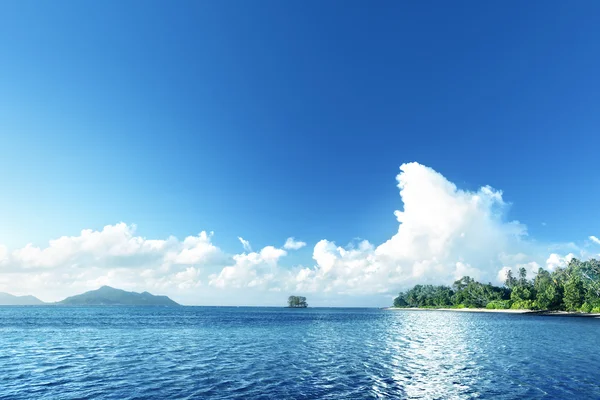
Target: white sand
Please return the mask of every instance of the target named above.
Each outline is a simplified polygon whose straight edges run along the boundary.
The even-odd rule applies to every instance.
[[[525,309],[496,309],[474,308],[398,308],[390,307],[385,310],[404,311],[442,311],[465,312],[501,313],[516,314],[526,314],[548,316],[584,317],[593,318],[600,318],[600,314],[560,311],[540,311]]]
[[[532,313],[536,311],[524,309],[496,309],[474,308],[397,308],[391,307],[386,310],[405,311],[443,311],[466,312],[474,312],[497,313],[504,313],[519,314]]]

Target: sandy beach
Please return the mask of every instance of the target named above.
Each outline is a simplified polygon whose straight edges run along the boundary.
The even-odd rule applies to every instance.
[[[600,314],[596,313],[566,312],[568,311],[542,311],[523,309],[496,309],[474,308],[401,308],[389,307],[385,310],[400,311],[443,311],[460,312],[483,313],[493,313],[516,314],[523,314],[541,316],[552,316],[575,317],[600,318]]]
[[[474,308],[401,308],[389,307],[385,310],[402,311],[441,311],[464,312],[470,312],[493,313],[502,313],[517,314],[536,313],[536,311],[523,309],[496,309]]]

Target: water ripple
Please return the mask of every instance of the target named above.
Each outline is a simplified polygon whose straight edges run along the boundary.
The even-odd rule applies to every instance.
[[[600,320],[438,312],[393,312],[369,309],[318,309],[296,310],[260,308],[231,308],[187,307],[183,308],[37,307],[0,307],[0,399],[250,399],[373,399],[382,398],[419,399],[505,399],[600,398],[600,353],[596,349]]]

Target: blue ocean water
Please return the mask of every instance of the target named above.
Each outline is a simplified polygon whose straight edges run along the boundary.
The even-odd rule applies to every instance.
[[[600,319],[425,311],[391,311],[372,309],[319,309],[183,307],[179,308],[142,307],[0,307],[0,399],[355,399],[388,398],[443,399],[522,399],[553,398],[600,399]]]

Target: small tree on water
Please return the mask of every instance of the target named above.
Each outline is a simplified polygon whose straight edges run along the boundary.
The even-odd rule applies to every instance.
[[[308,305],[306,301],[306,297],[298,296],[290,296],[288,299],[288,307],[295,308],[306,308]]]

